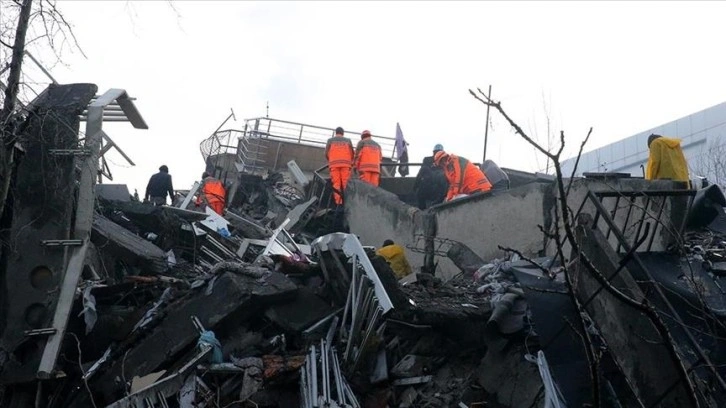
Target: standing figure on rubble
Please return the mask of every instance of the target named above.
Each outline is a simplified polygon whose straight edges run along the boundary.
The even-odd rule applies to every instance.
[[[335,204],[339,206],[343,204],[343,194],[350,176],[354,157],[354,152],[351,140],[344,136],[344,129],[338,126],[335,131],[335,136],[328,139],[325,152],[331,179]]]
[[[418,207],[423,210],[433,205],[439,204],[444,201],[448,190],[448,183],[442,169],[434,166],[434,156],[437,152],[445,150],[441,144],[435,144],[433,151],[432,156],[424,157],[423,162],[416,177],[414,185],[414,191],[416,195],[418,203]]]
[[[371,131],[365,130],[361,133],[361,138],[356,147],[354,163],[354,167],[359,175],[360,179],[375,186],[379,186],[380,176],[380,170],[382,159],[382,151],[379,144],[372,140]]]
[[[213,210],[218,214],[223,215],[224,207],[225,207],[226,193],[223,183],[219,180],[211,176],[206,171],[202,175],[202,183],[199,188],[201,192],[197,197],[196,205],[199,206],[204,201]]]
[[[174,198],[174,192],[172,182],[172,178],[166,165],[159,166],[159,172],[151,176],[147,185],[146,189],[144,202],[150,202],[153,204],[158,206],[166,204],[166,195],[168,194],[172,203]]]
[[[645,178],[647,180],[669,179],[676,181],[689,182],[688,166],[681,147],[681,139],[669,138],[659,135],[651,134],[648,139],[649,156],[646,169]]]
[[[444,151],[438,151],[434,157],[434,162],[435,166],[442,168],[449,183],[449,189],[447,194],[446,201],[449,201],[461,195],[468,195],[480,192],[490,191],[493,187],[479,167],[476,166],[468,160],[462,157],[447,153]]]

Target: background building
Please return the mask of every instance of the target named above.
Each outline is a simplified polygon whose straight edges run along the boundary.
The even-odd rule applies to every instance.
[[[634,177],[643,177],[645,166],[648,158],[647,137],[653,133],[681,139],[683,151],[688,162],[690,175],[707,177],[709,181],[722,185],[726,185],[726,102],[673,121],[636,134],[624,139],[583,154],[578,165],[577,175],[588,172],[612,172],[629,173]],[[575,158],[569,158],[562,163],[564,174],[570,174],[575,162]]]

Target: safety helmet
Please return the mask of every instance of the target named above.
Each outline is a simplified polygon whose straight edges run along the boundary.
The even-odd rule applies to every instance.
[[[371,132],[368,130],[364,130],[361,134],[361,138],[371,137]]]
[[[442,145],[443,144],[436,144],[433,149],[433,152],[437,152],[445,150],[444,149]]]
[[[437,165],[441,165],[444,160],[449,156],[445,151],[441,150],[442,151],[437,151],[434,156],[434,164]]]

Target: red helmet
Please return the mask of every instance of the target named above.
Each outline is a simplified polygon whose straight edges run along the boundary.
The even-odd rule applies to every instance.
[[[449,156],[445,151],[441,150],[442,151],[437,151],[434,156],[434,165],[440,166]]]

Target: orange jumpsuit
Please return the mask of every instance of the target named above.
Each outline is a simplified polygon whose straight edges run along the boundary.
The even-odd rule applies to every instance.
[[[333,195],[335,203],[339,205],[343,204],[343,194],[350,176],[354,155],[353,147],[351,140],[345,137],[336,135],[328,140],[326,144],[326,157],[328,164],[333,190]]]
[[[491,190],[492,186],[482,171],[467,159],[450,154],[448,159],[443,167],[444,172],[449,183],[449,189],[447,194],[446,201],[449,201],[459,194],[471,194],[479,192],[483,192]]]
[[[369,136],[361,139],[356,148],[356,153],[354,161],[354,168],[359,172],[360,179],[375,186],[379,186],[380,176],[380,166],[382,159],[382,151],[380,145]]]
[[[208,206],[218,214],[222,215],[225,206],[226,192],[222,182],[214,177],[208,177],[203,180],[203,184],[201,188],[201,194],[198,195],[196,204],[200,205],[203,199],[206,200]]]

